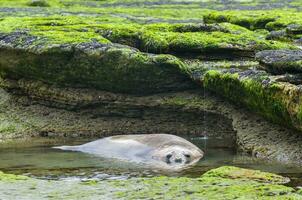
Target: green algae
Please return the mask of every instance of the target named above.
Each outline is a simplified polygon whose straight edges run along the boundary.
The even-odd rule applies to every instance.
[[[31,38],[26,35],[17,35],[18,40],[14,40],[2,45],[1,55],[7,58],[6,60],[0,60],[1,71],[11,78],[16,78],[25,77],[43,81],[53,84],[62,85],[75,85],[95,88],[110,91],[128,93],[138,93],[142,94],[168,90],[173,88],[180,90],[193,86],[183,72],[185,66],[182,62],[173,56],[165,55],[153,55],[145,54],[125,46],[115,45],[110,44],[106,45],[97,43],[80,44],[75,46],[69,46],[45,45],[44,40]],[[16,45],[20,42],[28,40],[28,37],[34,43],[29,46],[25,46],[25,51],[16,52],[9,47]]]
[[[226,11],[222,12],[214,11],[204,16],[204,20],[209,23],[215,23],[228,22],[232,24],[235,24],[240,26],[245,27],[251,30],[259,29],[278,30],[286,27],[291,24],[300,24],[301,20],[301,13],[288,10],[279,10],[265,11],[261,10],[255,11],[239,11],[233,10],[235,11]]]
[[[293,188],[268,182],[266,183],[252,179],[246,178],[242,179],[239,177],[235,178],[227,178],[230,171],[239,173],[249,171],[254,171],[231,167],[222,167],[217,169],[216,168],[214,174],[210,171],[198,178],[174,177],[167,177],[163,176],[150,178],[134,178],[126,180],[106,180],[95,182],[88,184],[77,181],[47,181],[28,178],[12,182],[0,179],[1,190],[9,191],[11,193],[2,193],[0,197],[14,196],[17,192],[12,189],[17,186],[19,191],[25,192],[28,198],[35,199],[42,194],[46,197],[70,199],[78,198],[85,199],[97,198],[108,199],[163,199],[183,199],[184,197],[188,199],[232,199],[236,198],[243,199],[302,199],[301,195],[295,192]],[[256,172],[259,176],[264,177],[271,176],[263,172]],[[36,191],[33,193],[26,193],[30,188]],[[216,175],[218,173],[223,174],[224,178]],[[14,177],[18,179],[19,176],[9,175]]]
[[[58,7],[62,6],[62,5],[59,0],[12,0],[14,1],[8,0],[3,0],[0,2],[0,6],[3,7]]]
[[[10,174],[6,174],[0,171],[0,181],[3,182],[19,181],[21,181],[28,180],[29,178],[25,176],[17,175]]]
[[[61,2],[60,6],[68,6],[95,7],[99,7],[104,6],[109,7],[113,7],[117,6],[122,7],[136,7],[138,6],[148,8],[182,8],[184,7],[189,8],[193,8],[197,9],[201,6],[208,9],[217,9],[221,10],[239,8],[243,10],[248,9],[253,9],[253,10],[261,8],[266,4],[262,1],[258,0],[247,0],[233,1],[231,6],[226,2],[222,2],[218,0],[209,1],[207,0],[198,0],[190,1],[190,4],[184,1],[175,0],[167,1],[153,0],[149,0],[146,2],[139,0],[109,0],[103,1],[93,0],[87,1],[73,0],[62,0],[58,2]],[[288,8],[292,7],[292,9],[296,9],[301,8],[301,2],[298,0],[290,0],[292,1],[286,0],[285,1],[279,0],[272,0],[270,3],[270,7],[265,6],[265,9],[284,8]],[[8,0],[1,1],[4,5],[16,7],[23,6],[30,6],[29,2],[33,0],[14,0],[14,3]]]
[[[204,20],[209,23],[216,23],[227,22],[241,26],[252,30],[259,29],[264,29],[269,22],[271,22],[275,21],[274,13],[277,11],[226,11],[221,13],[221,12],[214,11],[206,15],[205,14]]]
[[[1,25],[4,28],[0,31],[3,33],[9,33],[19,31],[25,31],[30,35],[44,38],[48,39],[43,44],[75,44],[87,42],[95,41],[106,44],[111,42],[101,36],[90,29],[85,29],[84,22],[80,18],[74,17],[68,17],[52,16],[54,17],[44,18],[14,17],[8,17],[0,21]],[[88,23],[91,18],[88,18],[87,21]]]
[[[0,31],[3,33],[8,33],[16,31],[22,31],[26,30],[31,36],[37,36],[48,39],[50,44],[78,43],[92,41],[97,41],[101,43],[106,43],[113,42],[128,45],[139,49],[146,52],[161,53],[186,52],[203,52],[227,49],[233,49],[237,51],[253,51],[269,49],[295,48],[288,44],[272,41],[266,41],[262,35],[230,24],[223,24],[219,27],[212,27],[208,25],[208,30],[198,30],[198,27],[191,26],[180,24],[173,25],[165,24],[143,25],[133,24],[120,24],[116,23],[110,24],[102,24],[102,18],[87,18],[71,16],[62,17],[56,16],[52,17],[15,18],[11,17],[3,19],[0,24],[4,28]]]
[[[296,48],[288,44],[270,41],[265,41],[261,35],[240,27],[233,25],[223,23],[219,29],[211,31],[200,30],[188,29],[188,25],[177,25],[159,24],[143,26],[138,27],[137,25],[132,26],[126,25],[122,26],[112,25],[100,27],[99,31],[103,36],[111,41],[132,46],[144,51],[156,53],[197,53],[201,54],[209,52],[217,52],[225,50],[233,51],[246,51],[250,52],[269,49]]]
[[[294,4],[301,7],[301,3],[297,1],[275,1],[270,4],[284,4],[283,7],[278,7],[269,9],[261,12],[261,6],[264,4],[255,0],[247,2],[237,1],[232,3],[234,6],[232,11],[229,11],[232,7],[223,11],[215,12],[215,6],[218,5],[216,9],[221,10],[220,6],[222,3],[218,1],[205,2],[201,0],[200,2],[196,1],[191,1],[190,4],[182,5],[172,4],[175,3],[184,3],[179,1],[173,2],[174,1],[162,2],[166,5],[155,5],[160,2],[153,1],[149,1],[146,3],[139,1],[132,0],[130,1],[100,1],[92,0],[87,2],[66,0],[56,1],[47,1],[51,7],[55,8],[59,7],[67,12],[72,12],[76,14],[76,12],[97,13],[102,13],[126,14],[133,17],[154,17],[162,19],[164,18],[169,19],[199,19],[202,23],[203,17],[204,19],[216,22],[222,22],[229,21],[227,22],[238,24],[242,26],[254,29],[259,28],[264,28],[266,24],[273,22],[279,23],[278,20],[288,21],[284,19],[299,20],[299,12],[296,12],[295,9],[287,9],[290,5]],[[31,0],[16,0],[12,1],[4,0],[0,2],[0,7],[24,7],[29,6]],[[247,6],[254,6],[259,5],[260,7],[256,10],[249,11],[250,7],[247,9],[237,10],[236,7]],[[285,10],[281,10],[281,8],[285,8]],[[199,6],[201,2],[202,7]],[[55,11],[50,9],[51,12]]]
[[[289,10],[249,11],[245,10],[219,11],[207,10],[202,8],[190,9],[183,5],[177,8],[158,6],[154,9],[150,9],[149,5],[140,8],[135,5],[142,2],[129,0],[125,2],[117,1],[48,1],[50,7],[44,8],[28,6],[31,1],[6,1],[1,1],[0,5],[3,9],[19,7],[29,7],[16,12],[33,13],[26,17],[9,17],[8,12],[1,15],[0,25],[3,49],[0,55],[5,57],[4,61],[0,61],[1,74],[14,79],[26,78],[38,80],[59,86],[86,87],[115,92],[138,94],[167,91],[177,88],[181,90],[191,87],[189,79],[184,73],[195,70],[175,57],[166,55],[155,55],[141,53],[148,52],[158,54],[162,53],[197,57],[202,55],[208,59],[208,54],[229,54],[233,57],[253,57],[255,52],[267,49],[293,49],[298,48],[288,43],[265,39],[268,31],[286,28],[287,32],[291,33],[288,25],[300,23],[300,14],[293,9]],[[277,113],[282,113],[283,118],[289,119],[288,114],[283,107],[283,102],[280,103],[277,97],[269,98],[262,103],[254,102],[251,97],[248,103],[254,109],[258,109],[270,118]],[[105,52],[93,49],[83,52],[84,43],[98,43],[111,50]],[[245,87],[255,91],[247,94],[255,95],[259,98],[264,98],[259,85],[246,81]],[[236,5],[250,6],[261,5],[259,1],[242,2],[236,2]],[[214,67],[220,68],[230,68],[235,66],[221,62]],[[230,88],[221,91],[238,96]],[[153,7],[156,1],[149,1]],[[120,46],[112,43],[119,43],[127,46]],[[11,36],[15,40],[7,42]],[[153,21],[148,24],[144,23],[149,20]],[[3,131],[9,126],[4,125]],[[166,20],[163,24],[160,20]],[[186,82],[183,86],[180,82]],[[117,8],[116,3],[121,5]]]
[[[211,170],[204,174],[203,177],[217,177],[224,178],[237,179],[241,179],[254,180],[259,182],[272,183],[281,184],[288,183],[290,180],[287,178],[271,173],[265,173],[258,170],[241,169],[237,167],[229,166],[224,166],[226,167]]]
[[[300,27],[302,23],[301,17],[301,13],[293,11],[285,10],[280,10],[264,11],[261,10],[257,11],[228,11],[222,12],[214,11],[204,16],[204,21],[208,23],[219,23],[226,22],[244,27],[245,27],[251,30],[264,29],[270,31],[278,31],[283,30],[285,36],[278,38],[271,38],[275,40],[285,41],[289,41],[295,39],[299,39],[299,33],[301,32],[301,28],[295,31],[291,31],[289,27],[293,25],[297,27]]]
[[[47,2],[49,1],[43,0],[33,0],[29,2],[28,5],[28,6],[32,6],[37,7],[35,6],[40,7],[48,7],[51,5]]]
[[[149,52],[158,54],[165,53],[183,56],[187,53],[195,56],[206,55],[213,52],[218,54],[233,53],[231,57],[253,57],[255,52],[267,49],[295,49],[296,47],[288,43],[292,39],[297,39],[301,36],[287,27],[301,24],[301,14],[293,10],[251,11],[218,11],[206,10],[197,6],[200,2],[190,7],[182,5],[144,5],[143,9],[136,5],[144,2],[130,0],[122,2],[118,1],[48,1],[49,7],[45,8],[31,6],[29,1],[9,1],[5,0],[0,2],[0,7],[27,7],[18,13],[0,13],[1,37],[22,33],[16,40],[5,47],[1,55],[8,59],[0,62],[1,75],[15,79],[26,78],[41,81],[58,86],[86,87],[109,91],[136,94],[143,94],[191,88],[190,79],[183,73],[196,70],[172,56],[145,54],[139,51]],[[202,70],[201,74],[206,74],[205,84],[207,88],[223,95],[236,102],[240,102],[256,112],[260,113],[273,121],[278,122],[301,129],[300,123],[302,114],[299,97],[297,104],[292,105],[291,100],[297,100],[296,94],[287,99],[286,92],[291,94],[293,90],[285,90],[283,85],[278,83],[266,86],[267,74],[262,77],[242,80],[238,74],[233,74],[222,75],[213,71]],[[15,115],[10,121],[3,120],[0,127],[0,132],[17,132],[28,129],[26,124],[11,123],[19,118]],[[270,30],[285,30],[290,39],[283,42],[265,39]],[[104,48],[110,48],[106,52],[94,50],[84,52],[82,47],[84,43],[102,44]],[[234,68],[232,64],[220,62],[214,67],[219,68]],[[258,6],[259,1],[237,3],[246,6]],[[187,103],[181,99],[176,99],[167,103],[183,105]],[[202,24],[205,20],[210,30],[204,30],[197,22]],[[15,14],[23,16],[27,14],[32,17],[7,17]],[[119,43],[128,46],[117,46],[111,43]],[[300,6],[299,2],[292,2],[292,5]],[[135,47],[141,51],[134,50],[130,47]],[[120,7],[113,7],[119,3]],[[152,23],[147,25],[143,23]]]
[[[257,79],[248,78],[240,79],[238,73],[230,74],[232,73],[223,73],[214,70],[210,70],[205,74],[203,82],[205,88],[214,91],[223,95],[235,102],[239,100],[244,104],[254,111],[258,112],[264,115],[268,118],[274,121],[283,121],[290,122],[290,117],[286,110],[285,105],[282,104],[282,102],[277,102],[277,99],[272,96],[270,91],[274,92],[274,88],[275,87],[271,86],[267,88],[262,86],[261,82],[267,78],[265,75],[257,77]],[[278,117],[282,116],[282,118]]]
[[[198,26],[179,24],[170,25],[166,24],[156,24],[140,26],[136,24],[121,24],[117,23],[109,24],[103,23],[102,17],[91,17],[85,18],[77,16],[52,16],[48,17],[6,17],[0,23],[3,27],[4,39],[3,39],[1,55],[8,59],[1,61],[2,73],[12,78],[26,77],[48,82],[49,84],[68,85],[80,84],[80,86],[91,87],[108,91],[132,93],[163,91],[176,85],[186,79],[182,72],[186,71],[187,66],[176,58],[168,55],[161,55],[155,56],[142,53],[131,48],[135,47],[145,52],[160,53],[185,54],[192,53],[199,55],[203,54],[228,52],[230,54],[252,57],[256,51],[268,49],[296,48],[291,45],[273,41],[266,41],[262,35],[231,24]],[[81,48],[85,48],[84,43],[100,44],[111,50],[87,50],[83,53]],[[112,43],[120,43],[128,46],[118,46]],[[180,90],[188,86],[177,86]],[[45,70],[40,71],[41,67]]]
[[[298,128],[296,129],[301,130],[301,124],[299,118],[301,105],[299,95],[299,89],[293,85],[274,81],[265,73],[251,73],[244,76],[244,72],[234,73],[223,72],[216,70],[210,70],[205,75],[203,81],[204,87],[225,97],[238,104],[242,104],[249,108],[249,109],[262,115],[268,119],[274,122],[280,123],[286,126]]]

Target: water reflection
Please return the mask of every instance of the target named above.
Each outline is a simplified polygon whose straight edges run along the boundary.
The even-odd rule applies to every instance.
[[[227,142],[221,139],[216,139],[197,137],[186,137],[190,141],[201,148],[205,153],[205,157],[194,166],[180,172],[173,172],[151,169],[147,169],[144,165],[97,157],[92,155],[79,152],[75,152],[63,151],[50,148],[53,146],[62,144],[62,141],[54,142],[45,145],[36,144],[32,140],[32,145],[23,147],[16,148],[15,145],[6,147],[0,149],[0,170],[5,172],[17,174],[23,174],[37,178],[48,179],[57,179],[72,180],[77,179],[84,180],[123,179],[142,176],[145,177],[160,175],[197,177],[210,169],[226,165],[238,166],[239,167],[257,169],[270,172],[288,175],[295,180],[299,179],[302,173],[302,169],[298,167],[273,163],[263,160],[256,159],[249,156],[237,153],[235,149],[230,146],[231,142]],[[70,141],[70,144],[80,144],[94,139],[82,139],[75,141]]]

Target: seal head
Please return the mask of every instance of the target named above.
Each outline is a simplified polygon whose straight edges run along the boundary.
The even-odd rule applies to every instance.
[[[159,161],[166,163],[169,167],[180,167],[189,166],[196,163],[197,162],[203,157],[203,152],[199,149],[198,148],[194,149],[188,149],[182,146],[168,146],[156,151],[153,155],[152,158]]]

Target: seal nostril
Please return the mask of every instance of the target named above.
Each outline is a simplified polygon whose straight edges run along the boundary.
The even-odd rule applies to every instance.
[[[176,164],[177,163],[181,163],[182,161],[182,159],[175,159]]]

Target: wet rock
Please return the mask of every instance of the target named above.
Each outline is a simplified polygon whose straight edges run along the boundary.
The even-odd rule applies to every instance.
[[[280,82],[286,82],[296,85],[301,85],[302,83],[302,74],[286,74],[278,76],[275,77],[275,81]]]
[[[225,138],[233,142],[230,146],[234,145],[234,139],[235,135],[229,118],[222,116],[218,113],[207,110],[203,108],[196,108],[185,107],[186,100],[195,98],[194,93],[187,92],[181,93],[165,93],[147,96],[139,96],[111,93],[102,91],[87,89],[57,88],[46,84],[23,80],[4,86],[10,93],[1,90],[0,95],[0,99],[2,100],[0,112],[0,139],[20,138],[26,138],[32,136],[55,137],[72,137],[75,133],[83,137],[90,137],[94,136],[101,137],[119,134],[131,134],[166,133],[182,135],[190,134],[197,135],[203,135],[206,129],[208,136]],[[204,116],[207,116],[207,122],[203,121]],[[24,101],[29,104],[23,105]]]
[[[285,41],[290,40],[290,39],[286,31],[287,30],[280,30],[278,31],[271,31],[266,37],[266,39],[271,40],[280,40],[284,41],[285,39]]]
[[[203,83],[203,87],[213,91],[279,124],[301,130],[301,78],[297,73],[301,72],[299,59],[295,60],[299,51],[289,51],[285,53],[270,54],[260,61],[267,71],[278,74],[290,72],[295,74],[290,75],[274,76],[262,71],[254,70],[259,67],[257,62],[233,64],[221,62],[209,62],[200,64],[196,67],[187,66],[174,56],[149,54],[140,52],[166,53],[209,60],[254,58],[255,52],[267,49],[296,49],[293,45],[272,40],[297,39],[301,33],[300,13],[293,11],[220,11],[224,9],[267,9],[284,7],[301,8],[297,1],[277,1],[271,4],[227,1],[213,2],[196,1],[192,2],[178,1],[144,2],[132,0],[128,2],[117,1],[112,3],[101,1],[46,1],[57,9],[42,8],[44,0],[17,1],[17,5],[7,0],[2,0],[0,11],[0,67],[1,75],[11,80],[0,83],[10,94],[1,96],[0,119],[0,138],[34,136],[62,136],[91,135],[103,136],[107,134],[168,132],[176,134],[191,133],[202,135],[205,127],[211,136],[222,134],[217,130],[228,130],[233,137],[234,132],[230,124],[232,120],[237,133],[237,143],[239,148],[258,157],[269,158],[273,160],[301,162],[301,137],[294,138],[289,129],[281,131],[275,129],[278,125],[270,124],[263,119],[252,121],[251,116],[238,120],[233,109],[223,112],[217,112],[221,103],[223,108],[227,103],[223,100],[209,103],[208,99],[202,98],[204,91],[200,91],[197,96],[186,93],[173,93],[194,87],[189,76],[195,81]],[[255,29],[282,30],[277,32],[273,32],[265,39],[267,31],[250,31]],[[202,4],[202,8],[215,8],[219,11],[204,12],[198,8]],[[148,96],[138,97],[133,95],[146,95],[163,92],[152,97]],[[190,12],[186,12],[185,5],[190,5]],[[220,24],[203,24],[203,17],[207,22]],[[207,121],[203,122],[202,116],[207,116]],[[141,25],[146,22],[159,24]],[[124,7],[115,10],[117,5]],[[141,9],[140,5],[144,5],[146,9]],[[277,192],[268,192],[273,196]],[[173,92],[171,97],[166,92]],[[25,4],[32,1],[33,5]],[[157,5],[168,5],[163,7]]]
[[[196,24],[190,25],[166,25],[164,26],[155,24],[141,27],[133,26],[122,27],[114,26],[105,26],[96,31],[99,33],[105,38],[113,42],[128,45],[139,49],[144,52],[159,53],[166,53],[176,55],[181,55],[181,57],[193,57],[203,56],[207,58],[211,56],[219,60],[222,54],[230,59],[239,57],[250,58],[254,57],[256,51],[268,49],[293,48],[293,46],[275,41],[268,41],[263,38],[261,34],[257,34],[242,27],[226,23],[222,25],[200,25]]]
[[[230,167],[225,166],[220,168],[209,170],[211,171],[206,172],[203,176],[216,177],[224,178],[239,179],[256,180],[255,181],[267,183],[284,184],[289,182],[291,180],[288,178],[284,177],[270,173],[264,173],[260,171],[256,170],[244,169],[242,169],[235,167],[230,166]]]
[[[230,32],[230,30],[224,27],[219,25],[220,24],[208,24],[201,23],[197,24],[187,24],[176,27],[175,30],[177,32],[212,32],[216,31],[221,32]]]
[[[184,64],[175,57],[167,55],[156,55],[141,53],[136,49],[117,44],[105,44],[97,42],[82,43],[76,44],[60,44],[48,43],[46,38],[40,38],[29,35],[25,32],[16,32],[11,34],[1,35],[0,48],[0,71],[8,77],[15,79],[26,78],[30,78],[43,81],[49,83],[63,86],[82,87],[88,87],[117,92],[143,94],[192,88],[194,86],[189,79],[183,72],[184,68]]]
[[[266,39],[271,40],[289,41],[296,41],[300,36],[301,38],[302,30],[302,25],[298,24],[290,24],[285,28],[281,30],[271,31],[266,37]]]
[[[50,6],[47,1],[48,0],[30,0],[28,4],[29,6],[38,7],[49,7]]]
[[[301,48],[302,41],[302,37],[300,38],[295,41],[297,45],[298,44],[300,47],[298,48]]]
[[[279,77],[272,76],[263,71],[255,70],[249,70],[240,72],[229,70],[209,70],[201,81],[206,89],[208,89],[225,97],[238,104],[244,105],[255,112],[259,113],[271,121],[283,124],[284,126],[293,127],[299,130],[302,130],[302,112],[300,108],[302,104],[301,98],[302,92],[299,86],[291,84],[287,82],[280,82],[276,81]]]
[[[287,34],[298,35],[298,34],[302,34],[302,25],[300,24],[292,24],[288,26],[287,26],[286,30]]]
[[[295,73],[301,73],[302,71],[302,51],[300,50],[265,50],[267,51],[262,51],[257,53],[256,55],[256,59],[260,62],[267,71],[272,73],[274,74]]]
[[[65,180],[53,181],[29,178],[26,177],[0,173],[0,198],[8,199],[12,196],[19,198],[22,193],[22,198],[33,199],[41,199],[41,197],[58,199],[59,198],[86,199],[147,199],[151,197],[155,199],[183,199],[184,196],[191,199],[234,199],[238,198],[249,199],[274,199],[278,198],[283,199],[302,199],[301,194],[297,192],[292,188],[280,184],[279,180],[286,179],[286,178],[273,174],[253,170],[249,170],[235,167],[222,167],[209,171],[198,178],[176,177],[169,177],[165,176],[146,178],[141,177],[123,180],[88,180],[84,181],[76,180]]]

